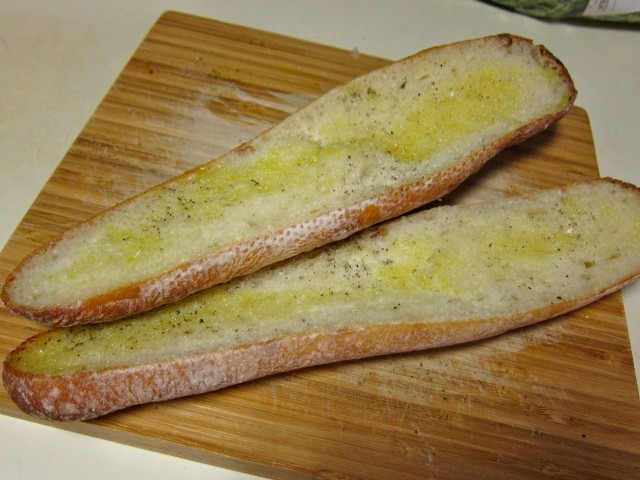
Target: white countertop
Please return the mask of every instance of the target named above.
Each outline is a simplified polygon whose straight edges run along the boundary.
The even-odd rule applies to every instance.
[[[329,1],[117,0],[106,2],[75,0],[3,0],[0,4],[0,200],[0,246],[4,245],[37,195],[154,22],[165,10],[175,10],[269,31],[395,60],[432,45],[507,31],[546,45],[570,70],[579,91],[576,104],[586,109],[590,117],[601,174],[640,185],[640,55],[640,27],[631,28],[592,26],[547,22],[516,14],[476,0]],[[108,479],[119,478],[154,479],[191,478],[245,479],[254,477],[110,442],[0,415],[0,475],[4,479]],[[636,365],[640,368],[640,282],[622,291]]]

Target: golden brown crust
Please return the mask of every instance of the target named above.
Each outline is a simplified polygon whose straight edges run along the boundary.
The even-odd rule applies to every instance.
[[[389,325],[285,337],[271,342],[246,346],[200,356],[180,358],[169,362],[108,370],[83,372],[71,375],[36,375],[19,371],[12,366],[12,357],[19,355],[21,347],[10,355],[4,362],[3,380],[7,391],[17,405],[27,413],[43,418],[63,421],[88,419],[134,405],[206,392],[268,375],[316,365],[391,353],[449,345],[455,337],[457,342],[474,340],[483,336],[489,336],[493,330],[503,330],[496,321],[494,326],[487,326],[487,322],[465,322],[431,325],[427,329],[420,325]]]
[[[401,186],[391,191],[318,216],[301,223],[234,246],[179,266],[168,272],[140,283],[116,289],[83,301],[40,308],[18,303],[11,295],[12,285],[23,266],[40,253],[54,247],[58,239],[27,256],[7,278],[0,295],[7,308],[18,314],[48,325],[62,326],[109,321],[127,316],[178,300],[205,288],[257,270],[265,266],[348,236],[373,224],[395,217],[439,198],[451,191],[503,149],[527,139],[543,130],[566,114],[574,103],[576,92],[569,74],[561,63],[543,47],[537,46],[534,52],[562,76],[569,89],[570,96],[564,108],[549,114],[508,134],[465,159],[450,169],[414,183]],[[503,46],[510,47],[519,44],[534,45],[531,40],[507,34],[484,38],[488,42],[498,39]],[[252,150],[253,146],[245,145],[230,153],[236,154]],[[409,58],[421,56],[442,46],[422,51]],[[228,154],[215,161],[225,161],[232,155]],[[267,139],[270,131],[257,138]],[[74,235],[72,230],[60,238]],[[100,215],[87,222],[94,223]]]

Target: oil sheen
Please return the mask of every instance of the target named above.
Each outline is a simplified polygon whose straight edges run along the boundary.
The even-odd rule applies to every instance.
[[[78,235],[49,254],[48,269],[29,279],[29,290],[33,302],[46,304],[52,294],[61,301],[71,301],[81,294],[90,294],[102,284],[124,286],[160,274],[188,261],[341,207],[377,195],[445,169],[471,152],[486,146],[504,133],[531,121],[551,106],[560,106],[566,99],[561,80],[537,64],[505,62],[467,66],[453,79],[445,73],[400,79],[394,87],[382,88],[382,83],[357,80],[324,99],[329,104],[314,116],[273,130],[269,144],[259,145],[249,154],[233,155],[224,161],[212,162],[141,196],[114,214],[104,226]],[[440,68],[463,68],[455,65]]]

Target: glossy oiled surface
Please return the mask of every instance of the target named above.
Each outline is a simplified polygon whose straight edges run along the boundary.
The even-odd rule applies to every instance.
[[[206,395],[132,409],[89,423],[64,425],[60,427],[218,465],[280,478],[306,476],[326,478],[634,478],[640,461],[640,408],[620,295],[616,294],[563,318],[476,344],[317,368],[269,378]],[[25,254],[78,221],[175,174],[206,161],[252,137],[333,86],[387,61],[170,12],[159,20],[114,85],[0,256],[0,281]],[[556,126],[525,144],[504,153],[447,199],[450,204],[509,195],[598,176],[587,114],[577,107]],[[0,354],[5,354],[41,328],[0,309]],[[3,414],[22,415],[1,390],[0,407]]]

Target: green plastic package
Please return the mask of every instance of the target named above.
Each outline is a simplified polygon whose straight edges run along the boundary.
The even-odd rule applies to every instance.
[[[640,23],[640,0],[491,0],[497,4],[510,8],[520,13],[540,18],[607,21],[633,23]]]

